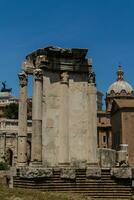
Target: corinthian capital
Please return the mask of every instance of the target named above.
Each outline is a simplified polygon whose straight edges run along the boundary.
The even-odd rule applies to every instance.
[[[27,85],[27,75],[24,71],[18,74],[20,86],[23,87]]]
[[[42,81],[43,77],[43,73],[41,69],[35,69],[33,73],[35,78],[35,80],[37,80]]]
[[[96,77],[95,73],[91,71],[90,73],[89,71],[88,79],[88,83],[91,84],[96,85]]]
[[[60,74],[61,82],[62,83],[68,84],[69,79],[69,75],[68,72],[63,72]]]

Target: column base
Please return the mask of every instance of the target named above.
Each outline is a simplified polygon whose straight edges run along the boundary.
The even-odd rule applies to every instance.
[[[17,165],[17,167],[23,167],[28,166],[28,163],[26,162],[18,162]]]
[[[42,161],[31,161],[29,165],[29,166],[34,167],[42,167]]]
[[[87,162],[87,167],[99,167],[99,165],[97,161],[95,162],[91,162],[93,163]]]
[[[70,167],[70,163],[68,162],[64,162],[66,163],[58,163],[58,166],[62,168]]]

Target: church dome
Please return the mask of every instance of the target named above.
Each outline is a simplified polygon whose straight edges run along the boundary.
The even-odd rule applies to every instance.
[[[119,68],[117,72],[117,79],[113,84],[112,83],[108,89],[107,94],[111,94],[113,93],[117,94],[124,93],[129,94],[133,92],[133,88],[132,87],[129,83],[125,81],[123,77],[124,73],[121,68],[121,66],[119,66]]]

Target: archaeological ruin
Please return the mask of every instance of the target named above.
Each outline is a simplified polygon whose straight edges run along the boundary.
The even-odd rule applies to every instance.
[[[63,48],[50,46],[35,51],[26,56],[21,71],[18,75],[20,96],[19,95],[19,112],[18,119],[12,119],[0,118],[0,161],[7,161],[11,165],[9,187],[17,187],[37,189],[45,191],[73,192],[84,193],[90,196],[95,197],[127,199],[133,195],[134,162],[133,159],[134,155],[133,140],[133,125],[134,97],[133,88],[123,78],[123,72],[120,66],[117,72],[117,79],[109,88],[106,94],[106,111],[102,111],[102,98],[103,94],[96,89],[96,78],[91,59],[87,59],[87,49],[69,48]],[[8,101],[6,96],[1,98],[0,105],[0,110],[4,108],[2,103],[13,101],[18,102],[15,98],[11,97],[8,90]],[[29,76],[32,76],[32,100],[28,96],[28,84]],[[32,102],[32,119],[28,117],[28,102]],[[0,95],[5,95],[1,91]],[[1,115],[3,116],[3,109]]]

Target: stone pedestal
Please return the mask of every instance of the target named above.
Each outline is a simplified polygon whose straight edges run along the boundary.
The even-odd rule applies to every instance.
[[[19,125],[18,134],[18,166],[25,166],[27,163],[27,74],[24,72],[23,72],[18,75],[19,76],[20,84],[20,91],[19,108],[19,120],[18,127]]]
[[[32,107],[33,108],[32,111],[32,145],[31,160],[32,164],[41,164],[42,160],[42,70],[38,69],[37,68],[34,72],[33,88],[33,92]]]

